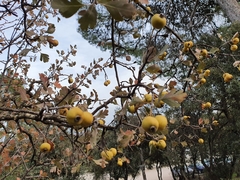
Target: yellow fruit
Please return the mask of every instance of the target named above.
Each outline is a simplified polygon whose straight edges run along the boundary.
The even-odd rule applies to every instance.
[[[69,84],[73,83],[73,78],[71,77],[68,78],[68,82]]]
[[[230,50],[232,51],[236,51],[238,48],[238,46],[234,44],[232,46],[231,44]]]
[[[67,121],[70,125],[75,126],[80,125],[81,119],[81,115],[82,117],[83,111],[78,107],[74,107],[69,110],[68,111],[66,117]]]
[[[206,79],[205,78],[201,78],[200,80],[200,84],[202,84],[206,83]]]
[[[81,116],[81,119],[79,125],[80,123],[81,127],[88,127],[92,125],[93,121],[93,115],[90,113],[86,111],[84,111]]]
[[[215,120],[211,123],[215,126],[218,126],[219,124],[217,120]]]
[[[205,49],[202,49],[200,52],[200,53],[203,57],[207,57],[208,53],[209,52]]]
[[[164,15],[160,14],[156,14],[152,16],[151,21],[152,26],[157,29],[161,29],[166,26],[166,19]]]
[[[159,108],[163,107],[164,103],[161,99],[160,102],[158,98],[157,97],[154,101],[154,106],[158,108]]]
[[[187,41],[185,42],[184,43],[184,48],[189,48],[193,47],[193,42],[191,41]]]
[[[146,10],[150,12],[151,10],[151,8],[150,7],[146,7]]]
[[[150,140],[152,141],[149,141],[149,147],[156,147],[156,143],[158,143],[154,140]]]
[[[189,116],[185,116],[187,115],[183,116],[184,121],[185,120],[187,120],[191,117]]]
[[[121,158],[118,158],[117,165],[122,166],[123,164],[123,162]]]
[[[115,148],[110,148],[109,151],[111,151],[113,154],[113,156],[116,156],[117,152],[117,149]]]
[[[66,108],[61,108],[63,109],[59,109],[58,111],[60,115],[66,116],[68,111],[68,109]]]
[[[224,82],[229,82],[233,79],[233,75],[229,73],[225,73],[223,74]]]
[[[183,53],[185,53],[189,51],[189,48],[188,47],[184,47],[182,50]]]
[[[98,124],[103,125],[105,124],[105,120],[101,119],[99,119],[98,122]]]
[[[40,146],[40,151],[43,152],[49,152],[51,149],[51,145],[49,143],[45,142],[46,143],[42,143]]]
[[[142,121],[142,125],[141,125],[144,130],[149,133],[153,133],[157,132],[159,124],[157,119],[155,117],[149,116],[145,116],[147,117],[144,117]]]
[[[210,74],[210,70],[208,69],[204,71],[204,77],[208,77]]]
[[[157,119],[158,123],[158,131],[161,131],[165,129],[168,123],[167,118],[165,116],[161,115],[158,115],[154,117]]]
[[[110,84],[110,80],[106,80],[104,83],[105,86],[108,86]]]
[[[210,108],[211,107],[211,103],[210,102],[206,102],[205,104],[205,108]]]
[[[105,161],[110,161],[113,157],[113,153],[110,151],[104,150],[106,151],[102,151],[101,154],[102,159],[107,160]]]
[[[234,38],[231,40],[232,44],[236,45],[237,44],[239,43],[239,38],[235,37],[237,38]]]
[[[146,102],[151,102],[152,100],[152,95],[150,94],[145,94],[144,97]]]
[[[203,144],[204,142],[205,141],[201,138],[199,138],[198,141],[199,144]]]
[[[203,108],[201,109],[205,109],[205,105],[206,107],[205,103],[202,103],[201,107]]]
[[[162,139],[160,140],[156,143],[156,147],[160,149],[165,149],[166,147],[166,142]]]
[[[165,141],[167,140],[167,137],[165,135],[161,138]]]
[[[128,107],[128,111],[131,113],[135,113],[136,111],[135,105],[131,105],[129,106]]]
[[[166,58],[167,52],[165,52],[163,53],[157,57],[161,60],[164,60],[165,56]]]

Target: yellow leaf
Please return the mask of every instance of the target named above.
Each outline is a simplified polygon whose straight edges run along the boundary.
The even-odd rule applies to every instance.
[[[182,141],[184,142],[181,142],[181,144],[184,148],[185,147],[188,145],[186,141]]]
[[[102,159],[97,159],[99,160],[91,159],[95,162],[94,163],[102,167],[103,168],[105,168],[108,163],[108,162]]]

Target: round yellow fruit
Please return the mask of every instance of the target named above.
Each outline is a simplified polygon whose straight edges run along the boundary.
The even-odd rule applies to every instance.
[[[158,123],[158,131],[161,131],[165,129],[168,123],[167,118],[165,116],[161,115],[158,115],[154,117],[157,119]]]
[[[128,111],[131,113],[135,113],[136,111],[135,105],[131,105],[129,106],[128,107]]]
[[[158,108],[159,108],[163,107],[164,103],[163,101],[158,99],[157,97],[154,101],[154,106]]]
[[[101,119],[99,119],[98,122],[98,124],[103,125],[105,125],[105,120]]]
[[[148,6],[147,8],[146,6],[146,10],[150,12],[151,10],[152,9]]]
[[[43,152],[49,152],[51,149],[51,145],[49,143],[45,142],[46,143],[42,143],[40,146],[40,151]]]
[[[104,83],[105,86],[108,86],[110,84],[110,80],[106,80]]]
[[[159,124],[157,119],[155,117],[149,116],[145,116],[147,117],[144,117],[142,121],[142,125],[141,125],[144,130],[149,133],[153,133],[157,132]]]
[[[121,158],[118,158],[117,165],[122,166],[123,164],[123,162]]]
[[[208,53],[209,52],[205,49],[202,49],[200,52],[200,53],[203,57],[207,57]]]
[[[165,135],[161,138],[165,141],[167,140],[167,137]]]
[[[239,47],[235,44],[233,44],[232,46],[231,44],[230,50],[232,51],[236,51],[238,48]]]
[[[160,14],[156,14],[152,16],[151,21],[152,26],[157,29],[161,29],[166,26],[166,23],[167,21],[164,15]]]
[[[183,53],[185,53],[189,52],[189,48],[188,47],[184,47],[182,50]]]
[[[82,117],[83,111],[78,107],[74,107],[69,110],[68,111],[66,117],[67,121],[70,125],[75,126],[80,125],[81,119],[81,115]]]
[[[144,97],[146,102],[151,102],[152,100],[152,95],[150,94],[145,94]]]
[[[203,144],[204,142],[205,141],[201,138],[199,138],[198,141],[199,144]]]
[[[184,43],[184,48],[189,48],[193,47],[193,42],[191,41],[187,41],[185,42]]]
[[[73,83],[73,78],[71,77],[68,78],[68,82],[69,84]]]
[[[200,80],[200,84],[202,84],[206,83],[206,79],[205,78],[201,78]]]
[[[158,143],[154,140],[150,140],[152,141],[149,141],[149,147],[156,147],[156,143]]]
[[[235,37],[237,38],[234,38],[231,40],[232,44],[236,45],[237,44],[239,43],[239,38]]]
[[[80,123],[79,123],[81,127],[88,127],[92,125],[93,121],[93,116],[90,112],[84,111],[81,116],[81,118]]]
[[[103,151],[102,150],[101,155],[102,159],[107,160],[105,161],[110,161],[113,157],[113,153],[110,151],[105,151],[107,150]]]
[[[165,149],[166,147],[166,142],[162,139],[160,140],[156,143],[156,147],[160,149]]]
[[[115,148],[110,148],[109,151],[110,151],[114,154],[112,155],[115,156],[117,155],[117,149]]]
[[[210,102],[206,102],[205,104],[205,108],[210,108],[211,107],[211,103]]]
[[[223,74],[224,82],[229,82],[233,79],[233,75],[229,73],[225,73]]]
[[[68,109],[66,108],[62,108],[58,110],[59,114],[65,116],[67,115]]]
[[[210,70],[208,69],[204,71],[204,77],[208,77],[210,74]]]

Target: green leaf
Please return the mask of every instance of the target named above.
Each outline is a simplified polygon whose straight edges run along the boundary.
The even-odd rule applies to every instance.
[[[97,12],[94,4],[92,5],[90,5],[90,7],[88,9],[79,20],[80,27],[82,30],[86,30],[89,28],[87,27],[94,28],[96,26],[97,16]]]
[[[53,9],[59,9],[60,14],[64,17],[67,18],[71,17],[72,16],[76,13],[77,13],[78,10],[83,7],[83,3],[82,5],[78,0],[69,0],[71,1],[65,0],[51,0],[51,5]]]
[[[49,55],[47,54],[41,53],[40,57],[40,61],[43,61],[45,63],[49,61]]]
[[[149,73],[153,74],[154,73],[161,73],[162,72],[159,66],[157,65],[152,65],[146,68],[148,69],[146,69]]]
[[[101,4],[106,7],[106,8],[110,14],[114,19],[118,21],[122,21],[124,17],[126,18],[130,18],[135,14],[136,10],[137,9],[133,6],[134,5],[130,3],[129,4],[127,0],[112,0],[114,1],[106,0],[99,0],[99,4]]]
[[[163,99],[161,100],[170,106],[173,107],[178,107],[181,105],[179,103],[171,99]]]

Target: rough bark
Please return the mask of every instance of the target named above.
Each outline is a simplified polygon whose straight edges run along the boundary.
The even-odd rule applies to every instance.
[[[236,23],[236,22],[240,23],[240,4],[235,0],[217,0],[217,2],[224,12],[229,19],[232,23]]]

